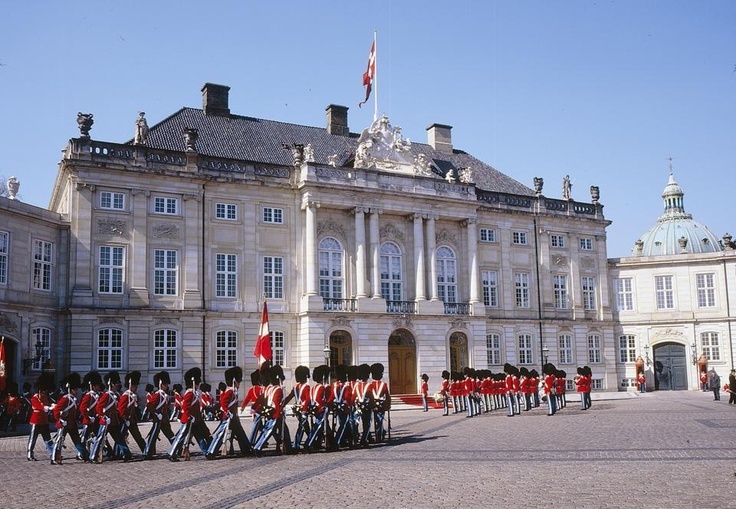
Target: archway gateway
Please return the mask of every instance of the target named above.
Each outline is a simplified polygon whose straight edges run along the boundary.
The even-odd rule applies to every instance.
[[[655,390],[687,390],[687,358],[685,345],[671,342],[653,346],[655,385]]]
[[[389,376],[389,386],[392,394],[413,394],[417,392],[416,355],[416,348],[414,336],[411,332],[405,329],[397,329],[390,336],[388,342]]]

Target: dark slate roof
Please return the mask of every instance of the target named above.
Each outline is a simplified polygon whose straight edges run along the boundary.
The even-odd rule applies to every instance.
[[[150,128],[146,144],[149,148],[183,152],[185,148],[183,132],[186,127],[198,129],[197,152],[205,156],[272,165],[290,166],[294,163],[290,151],[283,148],[283,144],[311,144],[317,164],[327,164],[329,155],[338,154],[337,163],[343,165],[352,161],[358,145],[358,134],[352,133],[348,136],[332,135],[324,128],[299,125],[244,116],[231,115],[227,116],[205,115],[203,109],[183,108]],[[451,169],[457,178],[457,169],[468,167],[473,168],[476,186],[482,190],[524,195],[535,195],[531,189],[463,151],[455,149],[452,154],[436,151],[429,145],[412,141],[411,150],[414,155],[423,153],[432,160],[443,176]]]

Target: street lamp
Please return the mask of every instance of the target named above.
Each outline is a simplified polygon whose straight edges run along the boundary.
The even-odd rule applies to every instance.
[[[34,357],[25,359],[23,359],[23,374],[25,375],[32,365],[39,365],[43,357],[44,350],[44,346],[40,339],[37,339],[35,345],[34,344],[35,353]]]
[[[691,346],[691,350],[692,360],[693,365],[695,365],[697,362],[697,345],[694,341],[690,346]]]
[[[645,346],[644,344],[645,354],[645,358],[646,366],[649,367],[651,363],[651,360],[648,353],[649,346],[647,343]]]
[[[331,350],[329,344],[325,344],[324,350],[323,350],[325,362],[325,363],[329,368],[330,362],[330,358]]]
[[[545,346],[542,349],[542,353],[545,366],[548,362],[549,349]]]

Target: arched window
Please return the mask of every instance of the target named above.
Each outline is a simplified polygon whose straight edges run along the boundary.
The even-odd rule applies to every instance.
[[[399,301],[403,300],[402,276],[402,256],[399,248],[394,242],[385,242],[380,248],[381,297],[388,301]]]
[[[341,244],[334,238],[330,237],[326,237],[319,243],[319,280],[320,294],[321,298],[338,299],[343,299],[343,250]]]
[[[446,246],[442,246],[437,249],[436,267],[437,277],[437,287],[439,299],[445,303],[453,303],[457,302],[457,270],[456,259],[454,251]]]
[[[467,337],[464,333],[458,332],[453,332],[449,338],[450,354],[450,369],[453,371],[462,373],[463,369],[468,366],[468,344]]]

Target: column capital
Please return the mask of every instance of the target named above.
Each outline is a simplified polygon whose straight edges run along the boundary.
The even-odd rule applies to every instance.
[[[302,201],[301,208],[302,210],[319,208],[321,206],[320,202],[306,198]]]
[[[383,212],[384,211],[380,208],[375,207],[371,207],[366,210],[372,214],[382,214]]]
[[[461,221],[461,225],[465,227],[467,227],[471,225],[475,225],[477,222],[477,218],[475,217],[470,217]]]
[[[94,192],[96,188],[96,185],[83,182],[77,182],[76,185],[76,189],[77,191],[81,191],[85,189],[85,188],[90,190],[90,191]]]
[[[146,197],[150,197],[151,193],[150,190],[144,189],[132,189],[131,192],[132,196],[137,196],[142,195]]]
[[[364,214],[369,212],[371,210],[367,207],[363,206],[356,206],[352,211],[353,214],[364,213]]]

